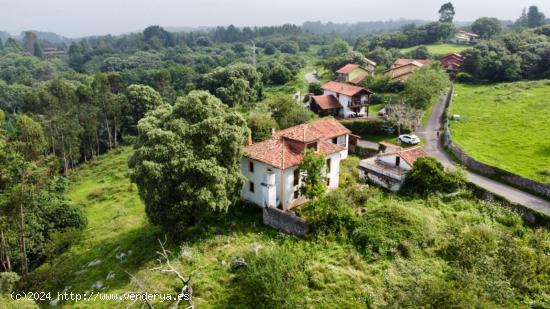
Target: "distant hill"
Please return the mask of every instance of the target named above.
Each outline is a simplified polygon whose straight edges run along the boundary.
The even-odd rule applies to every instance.
[[[70,44],[73,40],[69,38],[60,35],[52,32],[44,32],[32,30],[27,30],[33,32],[37,35],[37,39],[47,41],[53,43],[53,44],[66,45]],[[18,40],[22,40],[26,31],[22,31],[17,38]]]
[[[4,31],[0,31],[0,38],[4,43],[10,36],[10,34]]]

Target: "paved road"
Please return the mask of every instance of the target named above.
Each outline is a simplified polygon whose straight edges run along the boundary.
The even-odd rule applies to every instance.
[[[475,173],[467,171],[468,177],[471,182],[495,194],[503,197],[514,203],[520,204],[543,213],[550,215],[550,202],[541,198]],[[432,156],[441,161],[444,166],[449,167],[454,166],[454,162],[443,149],[441,144],[437,136],[437,131],[443,127],[441,122],[445,107],[445,97],[444,95],[433,109],[429,119],[425,127],[419,129],[416,133],[424,139],[426,151]]]
[[[312,83],[319,83],[320,81],[318,80],[316,71],[313,71],[306,73],[305,76],[306,81],[311,84]]]

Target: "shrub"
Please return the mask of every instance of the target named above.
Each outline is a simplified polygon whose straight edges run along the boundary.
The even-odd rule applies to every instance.
[[[306,271],[306,262],[308,258],[304,251],[296,246],[271,247],[261,250],[258,254],[252,253],[244,257],[245,266],[236,269],[236,281],[241,287],[239,297],[244,297],[243,301],[248,307],[259,308],[296,308],[301,307],[308,282]]]
[[[455,80],[456,82],[463,83],[470,83],[475,81],[475,78],[471,75],[467,73],[463,72],[460,72],[456,75]]]
[[[457,170],[449,172],[445,171],[444,167],[437,159],[430,157],[424,157],[418,159],[414,164],[412,170],[407,175],[405,183],[402,190],[406,192],[413,192],[421,194],[426,194],[432,192],[453,192],[464,186],[466,182],[466,177],[462,170],[457,169]]]
[[[341,123],[347,128],[354,134],[358,135],[365,138],[371,135],[383,135],[387,133],[387,130],[391,125],[383,119],[372,119],[374,120],[362,121],[342,121]]]
[[[435,236],[435,232],[432,229],[434,225],[412,209],[402,206],[390,205],[367,212],[364,216],[360,226],[352,233],[352,240],[356,247],[368,254],[387,255],[392,256],[399,252],[405,257],[409,257],[413,249],[413,245],[424,247],[432,242]]]
[[[323,235],[329,234],[346,237],[355,229],[359,222],[358,220],[358,216],[353,208],[349,206],[351,204],[347,197],[345,191],[339,190],[320,199],[309,203],[303,207],[303,214],[306,218],[312,233]]]

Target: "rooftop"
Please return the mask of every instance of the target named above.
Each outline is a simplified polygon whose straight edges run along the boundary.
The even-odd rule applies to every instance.
[[[329,81],[321,86],[322,89],[341,94],[348,96],[353,96],[361,92],[373,93],[369,90],[369,89],[345,83],[333,81]]]
[[[355,64],[346,64],[345,66],[337,70],[336,73],[340,73],[345,74],[349,73],[355,69],[359,67],[359,65]]]
[[[329,109],[333,109],[342,108],[342,106],[336,98],[332,95],[320,95],[318,96],[313,96],[312,98],[319,107],[324,110]]]
[[[313,122],[292,127],[275,133],[271,139],[247,146],[244,150],[244,155],[250,158],[267,164],[279,169],[286,169],[297,165],[302,162],[302,153],[303,149],[296,148],[296,142],[303,144],[314,142],[318,142],[318,151],[326,155],[345,150],[344,146],[333,144],[329,140],[337,136],[351,133],[350,131],[333,118],[325,118]]]

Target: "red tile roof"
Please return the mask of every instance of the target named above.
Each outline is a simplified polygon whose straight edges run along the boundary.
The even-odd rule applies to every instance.
[[[421,67],[423,66],[431,63],[431,60],[423,59],[415,59],[403,58],[399,58],[393,63],[392,68],[394,68],[410,64],[412,63],[417,66]]]
[[[359,65],[355,64],[346,64],[345,66],[337,70],[336,73],[340,73],[345,74],[349,73],[355,69],[359,67]]]
[[[394,155],[396,154],[400,157],[406,162],[410,165],[412,166],[417,159],[419,158],[428,156],[427,152],[420,146],[415,146],[417,147],[413,147],[402,149],[404,148],[400,148],[398,149],[400,150],[387,152],[379,155],[380,156]]]
[[[319,107],[324,110],[329,109],[334,109],[341,108],[343,107],[337,99],[332,95],[320,95],[318,96],[313,96],[312,98]]]
[[[352,96],[363,91],[368,93],[372,93],[369,89],[345,83],[338,82],[334,81],[329,81],[321,86],[322,89],[341,94],[348,96]]]
[[[275,133],[271,139],[247,146],[244,150],[244,155],[249,158],[263,162],[276,168],[283,169],[298,165],[302,162],[302,158],[301,151],[292,146],[291,140],[297,141],[301,143],[307,143],[317,141],[319,152],[327,155],[345,150],[344,146],[333,144],[328,140],[338,136],[352,133],[335,119],[329,118],[313,121],[312,123],[295,126]]]

